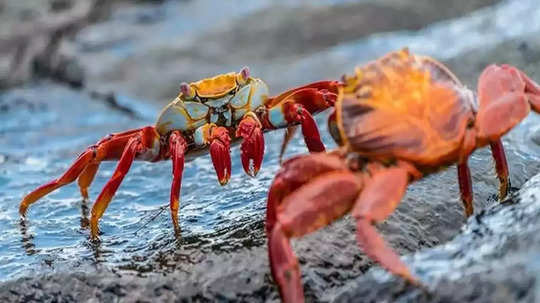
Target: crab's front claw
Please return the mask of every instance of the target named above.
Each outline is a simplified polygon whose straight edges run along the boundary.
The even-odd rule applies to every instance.
[[[210,144],[210,153],[211,157],[220,185],[224,185],[228,183],[231,175],[230,141],[231,141],[230,137],[226,128],[214,126],[210,130],[209,140]]]
[[[324,144],[323,144],[318,130],[317,125],[313,117],[309,111],[303,106],[299,104],[293,103],[288,103],[285,109],[285,117],[289,122],[293,122],[300,123],[304,140],[310,152],[324,152],[325,150]]]
[[[256,176],[261,166],[264,153],[264,138],[262,132],[262,127],[256,115],[251,113],[248,113],[239,124],[236,133],[236,137],[242,137],[243,139],[241,146],[241,159],[243,167],[246,173],[252,177]]]

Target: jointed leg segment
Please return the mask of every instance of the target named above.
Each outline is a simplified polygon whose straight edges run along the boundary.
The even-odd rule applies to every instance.
[[[123,179],[129,170],[137,152],[142,151],[141,138],[137,137],[133,137],[128,142],[113,174],[102,190],[93,206],[91,213],[90,225],[91,229],[91,235],[92,239],[97,239],[99,231],[98,226],[98,220],[100,219],[117,190]]]
[[[78,182],[83,198],[88,198],[88,188],[92,182],[99,167],[101,161],[106,160],[120,159],[116,171],[108,182],[99,196],[92,210],[91,226],[93,238],[97,237],[98,230],[97,223],[118,187],[136,155],[152,147],[157,137],[154,127],[146,127],[117,134],[109,135],[84,151],[61,177],[39,187],[24,197],[20,205],[19,211],[22,216],[24,216],[28,207],[40,198],[58,188],[68,184],[74,181],[78,178]]]
[[[89,164],[88,164],[81,174],[78,179],[78,183],[80,190],[81,194],[84,199],[88,199],[89,197],[88,193],[88,189],[92,182],[98,170],[99,166],[99,162],[93,162]]]
[[[500,183],[499,186],[499,200],[503,200],[507,195],[510,187],[508,166],[505,154],[503,145],[501,139],[496,140],[490,143],[492,155],[495,163],[495,167],[498,178]]]
[[[56,189],[72,182],[82,173],[87,166],[94,158],[94,153],[93,149],[88,149],[83,153],[82,153],[72,165],[62,176],[57,179],[50,181],[50,182],[39,187],[24,197],[20,205],[19,209],[19,213],[23,216],[25,216],[27,208],[33,203],[42,197],[55,190]]]
[[[169,145],[171,157],[173,164],[173,179],[171,187],[170,200],[170,207],[172,220],[176,235],[179,233],[178,216],[179,202],[181,186],[182,177],[184,166],[184,157],[187,146],[186,142],[179,131],[175,131],[170,134],[169,140]]]
[[[384,170],[379,172],[365,182],[364,189],[356,201],[352,214],[357,223],[357,239],[364,252],[371,258],[375,260],[383,267],[394,274],[400,276],[406,280],[414,284],[418,283],[409,271],[406,265],[401,261],[399,256],[391,248],[387,246],[382,238],[378,233],[373,225],[374,223],[379,222],[387,218],[395,209],[402,199],[409,181],[409,174],[404,168],[397,167]]]
[[[473,197],[472,184],[470,171],[467,160],[465,158],[464,162],[457,165],[458,179],[461,199],[464,206],[465,216],[468,217],[472,215],[474,211],[473,204]]]

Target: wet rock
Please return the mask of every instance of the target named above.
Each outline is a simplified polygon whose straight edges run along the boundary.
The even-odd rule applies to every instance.
[[[102,244],[94,245],[88,241],[87,217],[91,203],[81,200],[76,185],[67,186],[33,204],[26,221],[18,222],[17,204],[25,193],[64,172],[82,150],[109,133],[152,124],[160,108],[130,97],[144,90],[150,100],[176,95],[179,81],[239,68],[244,57],[219,53],[219,45],[200,53],[189,40],[211,47],[205,38],[220,30],[226,32],[238,25],[235,18],[255,24],[254,16],[264,18],[259,11],[269,5],[261,2],[209,11],[205,8],[211,1],[200,0],[179,4],[174,0],[160,5],[122,6],[125,10],[111,12],[111,20],[84,28],[75,42],[63,41],[60,54],[77,54],[86,73],[91,93],[44,82],[9,90],[0,94],[0,202],[3,208],[0,218],[0,281],[0,301],[156,301],[278,301],[278,295],[269,273],[266,243],[263,227],[267,189],[279,166],[277,157],[283,133],[279,131],[265,134],[266,150],[265,161],[258,178],[248,178],[241,170],[238,146],[232,149],[233,177],[226,187],[218,186],[209,156],[204,155],[185,164],[180,219],[182,238],[175,241],[168,211],[171,163],[135,163],[101,221]],[[523,203],[497,205],[495,195],[498,184],[488,150],[481,149],[471,159],[477,216],[466,222],[458,195],[455,167],[432,175],[411,186],[396,212],[378,227],[385,239],[408,261],[434,294],[430,297],[377,269],[369,271],[373,263],[362,254],[355,241],[353,223],[349,216],[313,234],[292,242],[302,266],[303,284],[309,301],[345,301],[358,298],[376,301],[408,300],[443,301],[455,298],[481,301],[485,298],[529,300],[534,292],[536,267],[526,256],[538,241],[529,237],[530,223],[527,211],[515,210],[515,218],[501,217],[509,207],[519,209]],[[336,45],[315,41],[313,51],[305,50],[302,57],[288,56],[253,59],[252,69],[277,89],[326,77],[335,78],[355,65],[405,45],[411,45],[411,50],[441,58],[471,87],[485,63],[505,61],[523,68],[536,79],[538,25],[532,22],[523,27],[515,19],[537,20],[534,0],[505,1],[460,18],[431,25],[418,31],[382,33],[353,41],[335,40]],[[504,138],[513,186],[518,187],[540,171],[540,148],[533,139],[540,117],[532,115]],[[116,164],[109,162],[102,165],[89,194],[94,200],[113,171]],[[300,138],[294,139],[286,156],[307,152]],[[329,22],[337,22],[315,5],[305,10]],[[497,275],[489,260],[503,260],[502,272],[509,278]],[[323,126],[324,141],[330,149],[333,143]],[[211,19],[217,22],[210,27],[197,23]],[[383,1],[380,5],[399,5],[399,1]],[[320,125],[325,125],[324,114],[316,118]],[[176,13],[179,28],[170,19]],[[234,61],[221,63],[219,55]],[[201,31],[190,37],[193,26]],[[523,226],[525,239],[516,231]],[[201,15],[187,19],[195,10]],[[508,229],[512,234],[504,234],[500,229]],[[271,27],[283,31],[278,23]]]
[[[540,270],[540,239],[538,217],[540,213],[540,174],[524,184],[520,191],[501,204],[496,204],[486,209],[469,220],[460,234],[446,244],[411,255],[404,258],[430,292],[426,292],[410,286],[378,269],[370,271],[366,275],[347,284],[334,299],[338,302],[350,302],[355,298],[362,298],[362,302],[537,302],[539,285],[537,277]]]
[[[540,212],[540,174],[527,182],[520,191],[515,193],[501,204],[494,204],[470,218],[460,234],[445,244],[404,257],[407,263],[427,288],[428,292],[411,286],[379,269],[374,269],[359,277],[353,277],[344,285],[330,285],[322,292],[311,289],[314,283],[309,274],[304,276],[308,298],[312,301],[350,302],[361,298],[361,302],[535,302],[537,297],[537,273],[540,269],[539,258],[540,237],[537,231]],[[96,299],[104,301],[156,300],[248,301],[253,302],[274,301],[278,299],[275,287],[270,283],[264,249],[255,247],[249,250],[232,253],[209,253],[194,265],[186,261],[180,270],[166,275],[151,275],[142,277],[123,272],[102,269],[93,274],[80,269],[75,273],[62,273],[21,279],[3,284],[0,290],[0,299],[8,301],[31,300],[60,300],[70,302]],[[312,263],[303,261],[304,272]],[[325,278],[332,281],[332,274]],[[317,250],[326,249],[318,246]],[[331,268],[337,266],[332,262]]]

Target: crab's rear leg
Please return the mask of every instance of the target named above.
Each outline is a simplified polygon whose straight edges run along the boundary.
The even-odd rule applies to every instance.
[[[87,166],[90,163],[94,160],[94,149],[91,147],[81,154],[77,159],[71,166],[62,176],[47,183],[39,187],[25,196],[21,202],[19,208],[19,213],[23,216],[25,216],[28,207],[42,197],[55,190],[74,181],[83,171]]]
[[[80,190],[82,196],[85,200],[89,198],[88,192],[88,188],[89,188],[97,172],[99,167],[99,163],[97,162],[90,162],[85,168],[78,178],[78,183]]]
[[[400,167],[394,167],[382,170],[366,181],[364,185],[364,189],[358,198],[353,209],[352,214],[356,220],[357,226],[357,239],[364,252],[371,258],[376,261],[383,267],[394,274],[400,276],[409,282],[414,284],[418,284],[417,280],[409,271],[407,267],[400,259],[399,255],[394,252],[390,247],[388,247],[373,225],[387,218],[395,209],[401,200],[404,194],[409,181],[410,175],[406,168]]]
[[[113,174],[103,188],[92,208],[91,213],[90,226],[92,239],[97,239],[99,231],[98,226],[98,221],[102,216],[131,166],[132,163],[137,155],[149,150],[155,144],[159,144],[157,139],[158,135],[153,127],[144,127],[141,131],[131,135],[124,147],[116,168]],[[152,155],[155,157],[160,156],[159,155]]]
[[[484,70],[479,79],[478,86],[478,91],[479,107],[475,125],[477,132],[477,137],[480,144],[490,143],[498,177],[500,181],[499,197],[501,200],[507,195],[510,185],[509,178],[508,167],[502,143],[500,137],[506,133],[527,116],[531,108],[538,113],[540,112],[540,86],[521,71],[512,66],[506,65],[499,66],[495,65],[490,65]]]
[[[153,144],[153,141],[157,135],[153,127],[144,127],[146,128],[137,129],[110,135],[101,140],[96,144],[86,149],[75,161],[62,176],[49,182],[39,187],[24,197],[20,204],[19,211],[22,216],[25,216],[28,207],[42,197],[55,190],[74,181],[79,177],[79,185],[84,198],[88,198],[88,193],[87,189],[92,181],[101,161],[119,159],[126,145],[131,138],[135,136],[140,136],[144,133],[143,137],[145,144],[149,145]]]

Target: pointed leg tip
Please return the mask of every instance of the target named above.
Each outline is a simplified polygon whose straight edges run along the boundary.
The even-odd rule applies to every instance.
[[[89,195],[87,189],[85,189],[81,188],[80,191],[81,191],[81,195],[84,200],[88,200],[89,199]]]
[[[222,186],[226,185],[229,181],[230,177],[226,177],[218,179],[219,184]]]
[[[257,175],[260,170],[260,164],[258,164],[256,163],[251,166],[250,167],[249,160],[248,162],[247,160],[245,165],[243,160],[243,165],[244,171],[248,176],[252,177],[256,177]]]
[[[90,241],[93,242],[100,242],[99,235],[98,236],[99,232],[100,231],[94,231],[94,230],[91,226]]]
[[[91,218],[90,221],[90,240],[94,242],[100,241],[99,240],[99,229],[97,220],[95,218]]]

